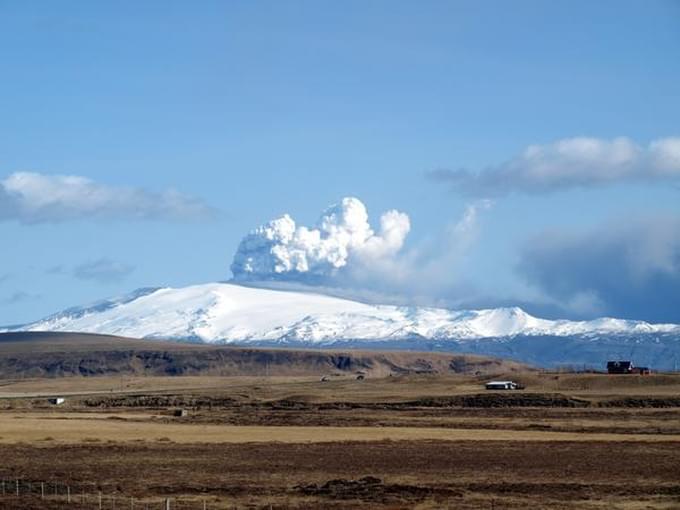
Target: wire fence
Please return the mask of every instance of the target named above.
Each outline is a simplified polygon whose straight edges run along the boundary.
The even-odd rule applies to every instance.
[[[61,508],[111,510],[206,510],[219,508],[215,500],[200,496],[146,497],[139,497],[124,494],[120,491],[112,487],[107,487],[91,483],[76,483],[72,484],[53,481],[30,480],[23,478],[0,478],[0,508],[14,509],[27,508]]]

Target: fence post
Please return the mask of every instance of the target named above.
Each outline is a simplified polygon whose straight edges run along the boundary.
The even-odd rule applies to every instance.
[[[70,486],[67,486],[67,503],[71,503]]]
[[[18,497],[20,493],[19,484],[19,479],[16,479],[16,494]]]
[[[41,499],[44,499],[44,482],[41,482]]]
[[[2,494],[4,497],[5,493],[5,481],[3,478],[1,482],[2,490]]]
[[[98,493],[98,499],[99,505],[98,503],[99,510],[103,509],[102,508],[102,494],[100,490]]]
[[[169,497],[168,499],[167,497],[165,500],[165,510],[171,510],[170,501]]]
[[[134,497],[131,496],[130,499],[130,509],[133,510],[134,510]]]

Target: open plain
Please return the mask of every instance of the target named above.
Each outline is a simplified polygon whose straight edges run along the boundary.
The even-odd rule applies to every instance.
[[[215,375],[216,361],[190,375],[145,374],[140,368],[99,375],[46,376],[50,366],[74,364],[73,352],[103,364],[112,356],[99,345],[78,350],[37,347],[44,367],[29,366],[43,376],[7,372],[0,382],[0,448],[2,488],[0,508],[100,508],[136,508],[217,509],[250,508],[406,508],[505,509],[534,508],[575,509],[668,509],[680,507],[680,374],[654,374],[646,376],[543,372],[515,364],[472,357],[445,364],[444,355],[403,353],[388,360],[394,370],[386,374],[386,357],[379,353],[360,353],[362,367],[356,367],[356,353],[306,353],[262,351],[257,356],[294,360],[285,371],[270,363],[260,376],[250,360],[241,376],[232,365],[230,375]],[[483,383],[493,378],[511,378],[526,387],[518,391],[485,391]],[[17,366],[16,344],[5,344],[3,367]],[[157,344],[168,349],[157,353],[169,373],[178,373],[177,366],[167,366],[168,353],[180,346]],[[47,398],[59,396],[66,400],[55,406]],[[326,364],[329,355],[341,365]],[[138,346],[127,345],[126,350],[134,353]]]

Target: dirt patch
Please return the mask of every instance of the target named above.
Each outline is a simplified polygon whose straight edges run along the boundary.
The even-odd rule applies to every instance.
[[[626,397],[624,398],[610,399],[602,401],[597,404],[601,407],[611,407],[634,408],[675,408],[680,407],[680,397]]]
[[[526,393],[511,393],[507,394],[493,393],[483,393],[485,394],[464,395],[446,398],[438,398],[422,399],[405,404],[420,407],[479,407],[483,408],[496,407],[589,407],[590,401],[575,398],[560,394]]]
[[[450,498],[463,497],[463,492],[446,488],[401,484],[386,484],[379,478],[368,476],[357,480],[339,479],[330,480],[322,484],[312,484],[293,487],[295,490],[307,496],[324,497],[324,498],[345,500],[352,499],[368,503],[372,502],[389,503],[400,503],[421,501],[434,496]]]
[[[469,395],[459,395],[448,397],[430,397],[400,402],[379,402],[375,403],[355,402],[335,402],[314,404],[304,401],[285,399],[259,404],[263,407],[274,409],[287,409],[291,410],[312,409],[322,410],[339,409],[388,409],[400,410],[418,408],[472,407],[479,408],[526,407],[589,407],[592,402],[560,394],[526,393],[482,393]]]
[[[211,409],[213,407],[232,407],[239,402],[235,399],[228,397],[195,396],[173,395],[146,395],[132,395],[108,397],[102,396],[87,398],[82,401],[83,405],[87,407],[122,408],[126,407],[139,408],[162,409],[170,407],[189,407],[198,409],[203,408]]]

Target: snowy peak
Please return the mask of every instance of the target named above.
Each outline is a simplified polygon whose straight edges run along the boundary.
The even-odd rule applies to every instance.
[[[541,321],[531,316],[518,307],[503,308],[475,311],[476,317],[468,322],[474,327],[475,334],[480,337],[491,337],[512,336],[520,333],[531,327],[535,327]]]
[[[518,336],[583,336],[680,333],[679,325],[654,325],[647,323],[606,318],[589,321],[554,321],[535,318],[517,307],[482,310],[457,311],[439,308],[372,305],[341,298],[307,292],[276,290],[226,283],[212,283],[181,288],[161,288],[141,289],[121,298],[103,301],[84,308],[72,308],[39,321],[11,330],[88,332],[143,338],[166,338],[217,343],[301,343],[321,346],[350,341],[375,342],[402,341],[420,338],[432,341],[464,341],[511,338]]]

